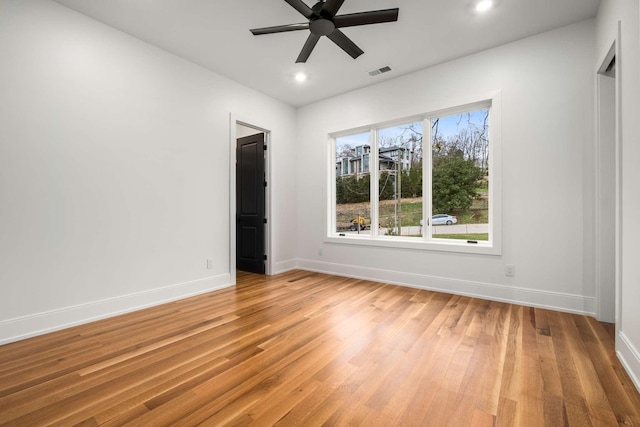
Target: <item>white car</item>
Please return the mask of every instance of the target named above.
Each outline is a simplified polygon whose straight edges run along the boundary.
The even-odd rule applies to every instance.
[[[432,225],[449,225],[456,224],[457,222],[457,217],[446,214],[437,214],[432,216]],[[420,220],[420,226],[424,225],[422,220]]]

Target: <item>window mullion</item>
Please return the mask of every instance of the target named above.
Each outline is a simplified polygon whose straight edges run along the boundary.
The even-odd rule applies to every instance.
[[[370,232],[372,238],[377,238],[380,227],[379,226],[379,210],[378,206],[379,202],[379,184],[378,175],[379,171],[378,136],[377,129],[371,129],[370,134],[370,144],[371,148],[369,160],[370,162],[370,204],[371,226]]]
[[[432,238],[432,181],[432,148],[433,144],[432,139],[432,123],[431,118],[428,117],[424,119],[423,126],[424,131],[423,132],[422,150],[423,156],[422,160],[423,180],[423,239],[429,242]],[[427,137],[424,137],[425,132]]]

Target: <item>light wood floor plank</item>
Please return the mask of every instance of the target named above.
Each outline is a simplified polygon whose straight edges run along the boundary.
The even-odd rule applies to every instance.
[[[614,354],[614,327],[588,317],[304,271],[292,271],[272,277],[238,272],[237,286],[2,346],[0,346],[0,425],[15,426],[225,425],[282,426],[347,425],[388,426],[587,426],[640,425],[640,396]]]

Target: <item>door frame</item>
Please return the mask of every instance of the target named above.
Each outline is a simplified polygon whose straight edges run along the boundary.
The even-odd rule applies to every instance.
[[[621,290],[622,260],[622,248],[621,244],[622,226],[622,181],[621,177],[622,167],[621,121],[621,76],[618,71],[621,59],[620,42],[621,29],[618,21],[616,38],[612,41],[609,49],[599,64],[596,70],[596,144],[595,163],[596,185],[595,227],[596,247],[595,254],[596,318],[601,321],[614,322],[617,336],[620,328],[622,294]],[[607,284],[602,282],[601,272],[604,267],[604,255],[599,249],[603,233],[601,221],[603,220],[599,205],[603,189],[600,186],[601,174],[605,173],[602,168],[601,159],[599,154],[600,150],[614,148],[615,207],[614,260],[614,284]],[[616,67],[613,95],[615,108],[613,122],[615,136],[613,142],[604,140],[601,133],[602,129],[603,103],[601,98],[603,94],[602,79],[607,79],[605,70],[615,57]],[[614,291],[614,313],[602,306],[603,294]]]
[[[267,182],[267,186],[265,190],[265,215],[267,222],[265,229],[265,253],[267,256],[265,263],[265,274],[270,275],[272,271],[272,231],[273,223],[271,213],[271,192],[272,186],[270,162],[271,164],[271,131],[264,127],[253,124],[249,120],[245,120],[236,114],[230,113],[229,128],[229,237],[229,264],[230,284],[236,285],[236,157],[237,135],[236,126],[239,125],[256,130],[256,133],[265,133],[265,144],[268,148],[265,152],[265,173]]]

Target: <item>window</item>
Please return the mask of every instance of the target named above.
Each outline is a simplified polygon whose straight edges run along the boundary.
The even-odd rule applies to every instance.
[[[343,165],[343,172],[331,180],[329,199],[330,218],[327,239],[333,242],[493,254],[500,254],[498,178],[500,172],[496,167],[499,157],[499,98],[493,97],[485,100],[426,114],[416,118],[383,125],[373,125],[364,129],[332,135],[332,162]],[[344,165],[356,161],[360,167],[345,172]]]
[[[370,228],[370,208],[371,204],[370,197],[370,173],[352,173],[343,167],[342,173],[335,177],[334,188],[335,192],[334,227],[335,232],[354,232],[358,234],[362,233],[366,228]],[[335,154],[336,164],[341,161],[343,165],[357,159],[357,153],[361,151],[363,146],[369,142],[370,132],[347,135],[335,139]],[[363,169],[368,171],[370,166],[366,164]]]
[[[376,130],[379,157],[378,178],[378,234],[382,236],[403,236],[409,238],[422,237],[422,228],[420,224],[423,203],[422,196],[422,165],[421,160],[423,133],[423,121],[416,121]],[[414,153],[415,161],[412,166],[406,159],[404,153]]]
[[[432,217],[431,226],[433,238],[448,239],[457,239],[473,241],[489,241],[489,235],[489,108],[482,108],[473,111],[434,117],[430,119],[432,156],[431,161],[431,197]]]

